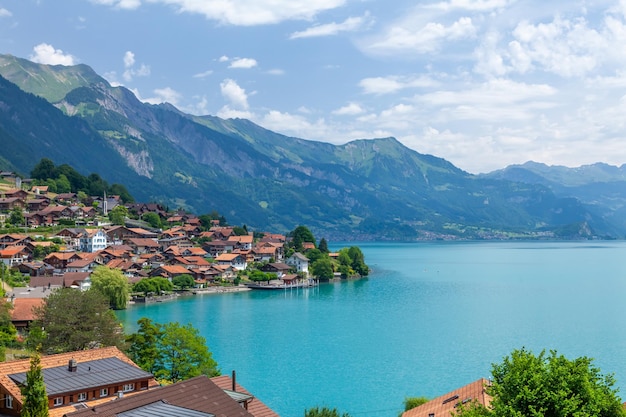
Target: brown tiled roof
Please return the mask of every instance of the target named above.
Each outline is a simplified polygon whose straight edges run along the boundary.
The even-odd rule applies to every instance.
[[[121,413],[147,405],[161,402],[180,407],[213,414],[217,417],[257,417],[249,413],[206,376],[200,376],[166,386],[142,392],[131,397],[126,397],[90,408],[67,414],[67,417],[114,417]]]
[[[160,246],[158,242],[156,240],[149,238],[132,238],[127,241],[136,246],[156,247]]]
[[[71,352],[53,355],[41,356],[41,365],[42,369],[52,368],[67,365],[70,359],[75,359],[78,363],[83,362],[114,357],[119,359],[124,362],[136,367],[138,366],[133,362],[116,347],[107,347],[103,348]],[[9,395],[13,396],[18,403],[22,404],[22,397],[19,386],[8,375],[25,372],[30,369],[30,359],[25,359],[0,363],[0,385]],[[76,409],[72,406],[66,407],[58,407],[49,411],[49,417],[57,417]],[[153,387],[159,385],[153,378],[150,382],[150,386]]]
[[[5,258],[11,257],[20,253],[26,249],[26,246],[21,245],[17,245],[15,246],[8,246],[7,248],[0,250],[0,257]]]
[[[49,259],[56,258],[60,260],[68,260],[75,256],[79,256],[80,257],[77,253],[78,252],[53,252],[46,256],[46,257],[44,261]]]
[[[466,404],[472,401],[476,401],[484,406],[488,407],[491,402],[491,397],[485,392],[485,388],[489,385],[489,380],[482,378],[478,380],[432,400],[424,404],[402,413],[402,417],[449,417],[452,412],[456,410],[459,404]]]
[[[64,285],[65,287],[69,287],[72,285],[85,281],[90,274],[89,272],[67,272],[63,274]]]
[[[30,321],[34,320],[33,308],[41,306],[44,302],[44,298],[17,298],[13,300],[13,308],[11,312],[11,321]]]
[[[279,417],[279,415],[258,399],[255,397],[252,401],[248,403],[248,411],[255,417]],[[232,390],[232,380],[230,376],[226,375],[215,377],[210,379],[223,390]],[[243,387],[236,382],[236,391],[246,393],[244,394],[253,395]]]

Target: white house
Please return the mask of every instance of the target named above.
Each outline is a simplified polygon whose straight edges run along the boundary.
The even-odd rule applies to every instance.
[[[308,276],[309,259],[301,253],[296,252],[286,260],[286,263],[291,266],[296,268],[297,272],[302,272]]]
[[[103,250],[107,247],[107,236],[102,229],[85,229],[80,235],[80,251],[87,252],[91,253]]]

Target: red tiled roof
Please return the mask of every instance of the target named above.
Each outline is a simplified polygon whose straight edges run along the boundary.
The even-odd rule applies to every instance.
[[[476,401],[484,406],[488,407],[491,402],[491,396],[485,393],[485,388],[490,384],[487,379],[482,378],[478,380],[434,399],[424,404],[402,413],[402,417],[427,417],[431,416],[438,417],[449,417],[453,411],[455,411],[459,404],[466,404],[472,401]]]
[[[13,308],[11,312],[11,321],[30,321],[34,320],[33,308],[41,306],[44,302],[44,298],[15,298],[13,301]]]

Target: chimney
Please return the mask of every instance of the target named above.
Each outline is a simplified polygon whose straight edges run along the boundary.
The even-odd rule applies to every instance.
[[[68,371],[71,372],[76,372],[77,370],[77,364],[76,360],[72,358],[72,359],[69,360],[68,365]]]
[[[235,392],[236,392],[236,373],[234,369],[232,372],[232,391]]]

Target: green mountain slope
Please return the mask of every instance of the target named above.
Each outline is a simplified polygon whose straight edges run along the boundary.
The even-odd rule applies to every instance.
[[[284,136],[263,128],[247,120],[187,115],[170,105],[151,105],[139,102],[131,92],[121,87],[113,87],[86,66],[62,67],[33,64],[12,57],[0,56],[0,74],[10,79],[0,81],[0,137],[8,144],[0,149],[0,156],[26,174],[43,155],[58,163],[68,163],[85,173],[98,171],[110,182],[122,182],[138,200],[163,202],[173,208],[182,207],[201,213],[218,210],[234,223],[244,223],[257,229],[290,230],[299,224],[306,224],[317,234],[337,239],[358,239],[373,238],[408,239],[453,235],[465,237],[491,237],[496,230],[513,233],[561,230],[615,235],[623,232],[572,198],[559,198],[544,184],[504,180],[470,175],[442,159],[410,150],[393,138],[358,140],[339,146]]]

